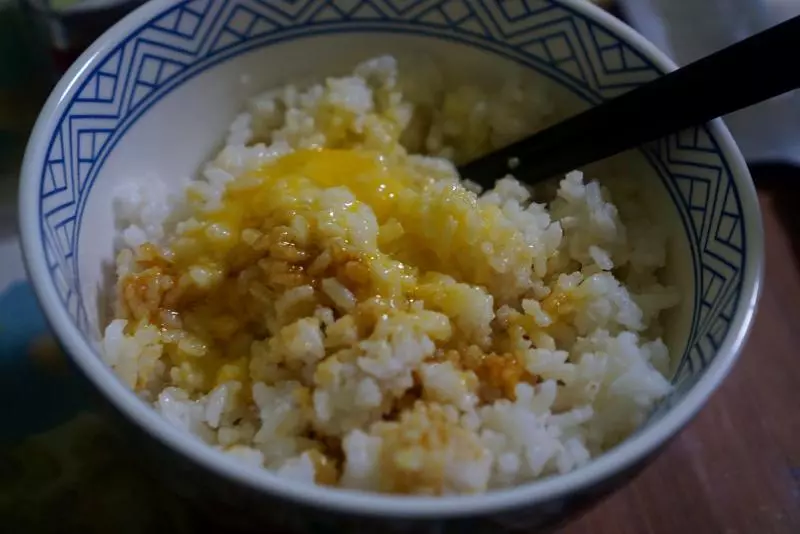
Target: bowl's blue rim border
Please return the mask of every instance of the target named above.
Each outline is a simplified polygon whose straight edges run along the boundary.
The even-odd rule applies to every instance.
[[[659,422],[578,471],[528,484],[511,490],[501,490],[482,496],[433,499],[417,498],[400,499],[378,495],[349,494],[276,480],[268,474],[254,474],[231,460],[223,458],[171,428],[132,394],[123,390],[106,366],[98,360],[86,341],[71,322],[66,308],[55,304],[61,300],[49,273],[44,250],[37,242],[37,223],[42,212],[19,210],[23,249],[27,268],[49,320],[66,345],[74,359],[97,387],[124,413],[150,434],[217,474],[261,490],[321,508],[364,514],[411,518],[445,518],[497,512],[553,499],[599,481],[639,460],[684,426],[696,413],[729,372],[748,336],[763,284],[763,230],[755,189],[745,163],[730,134],[720,119],[710,122],[711,139],[718,140],[725,165],[736,163],[737,171],[731,174],[737,186],[749,193],[745,203],[753,217],[744,228],[745,235],[757,238],[746,261],[742,285],[746,292],[746,304],[740,303],[731,322],[731,329],[719,348],[721,354],[709,366],[701,379]],[[165,14],[172,1],[156,0],[142,6],[109,30],[79,58],[51,94],[34,128],[23,165],[20,206],[35,205],[42,158],[46,153],[37,140],[53,129],[52,118],[64,105],[64,94],[75,94],[74,83],[90,67],[96,64],[101,53],[108,53],[108,42]],[[661,71],[675,69],[673,62],[636,32],[595,6],[575,0],[553,0],[577,15],[603,28],[616,38],[639,51]]]

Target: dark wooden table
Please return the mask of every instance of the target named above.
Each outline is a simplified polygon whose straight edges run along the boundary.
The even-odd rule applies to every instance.
[[[766,283],[754,328],[744,351],[731,374],[694,421],[674,440],[663,454],[634,481],[578,520],[562,530],[560,534],[800,534],[800,174],[800,171],[769,171],[756,174],[766,234]]]

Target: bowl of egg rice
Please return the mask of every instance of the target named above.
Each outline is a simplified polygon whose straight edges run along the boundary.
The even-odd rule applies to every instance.
[[[487,190],[458,172],[458,166],[674,70],[674,64],[626,25],[589,3],[576,0],[378,0],[370,1],[152,0],[108,31],[75,63],[50,96],[31,136],[22,175],[20,210],[24,253],[37,294],[60,341],[93,385],[131,444],[130,458],[183,498],[199,518],[227,529],[292,532],[533,532],[564,522],[629,480],[691,419],[727,375],[743,345],[755,312],[763,271],[762,228],[755,191],[743,159],[722,121],[713,121],[531,187],[512,172]]]

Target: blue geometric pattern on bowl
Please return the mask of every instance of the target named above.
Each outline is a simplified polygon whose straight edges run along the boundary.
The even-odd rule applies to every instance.
[[[87,337],[89,324],[81,298],[77,257],[82,213],[96,177],[107,156],[131,125],[170,91],[207,68],[255,48],[311,35],[375,31],[422,35],[466,44],[514,60],[547,76],[592,105],[613,98],[662,74],[661,70],[621,38],[557,0],[502,0],[495,2],[459,0],[348,0],[332,2],[317,0],[194,0],[180,2],[146,23],[100,60],[64,111],[50,144],[40,186],[40,231],[49,268],[63,305]],[[692,312],[691,334],[674,381],[689,386],[709,363],[727,334],[741,294],[746,245],[740,198],[730,170],[713,135],[705,125],[670,136],[643,149],[645,154],[659,173],[679,211],[690,242],[697,295]]]

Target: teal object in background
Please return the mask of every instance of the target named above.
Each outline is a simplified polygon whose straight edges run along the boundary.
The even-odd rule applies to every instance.
[[[17,441],[28,435],[44,431],[66,421],[89,406],[90,391],[88,385],[69,365],[50,336],[47,325],[34,294],[27,281],[20,281],[13,284],[0,295],[0,405],[12,408],[4,411],[5,424],[0,427],[0,444]]]
[[[4,407],[5,424],[0,427],[0,532],[25,534],[79,532],[83,534],[143,534],[157,532],[184,534],[197,531],[189,522],[190,514],[177,498],[146,475],[136,463],[136,452],[127,448],[127,443],[103,417],[92,411],[92,394],[89,386],[69,364],[54,342],[30,285],[25,281],[16,281],[0,294],[0,405]]]

